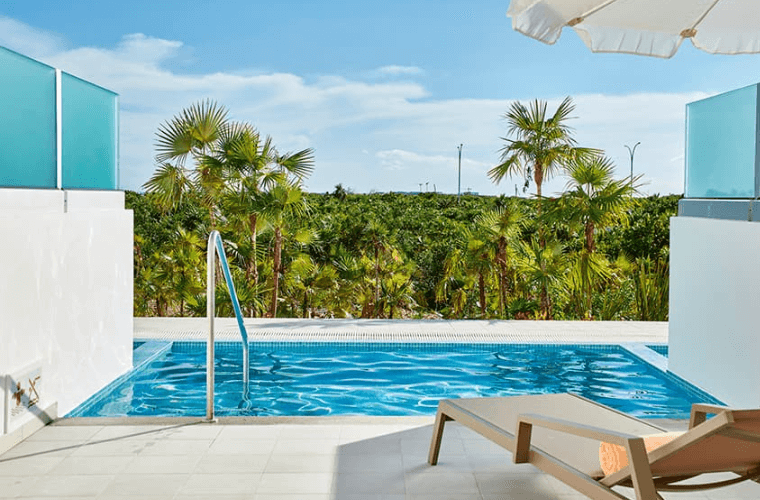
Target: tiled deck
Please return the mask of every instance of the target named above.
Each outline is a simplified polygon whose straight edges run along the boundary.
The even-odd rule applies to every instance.
[[[427,320],[341,319],[254,319],[248,318],[243,321],[251,341],[361,341],[386,342],[495,342],[518,343],[597,343],[601,344],[634,342],[649,343],[668,343],[668,322],[603,321]],[[134,340],[154,339],[173,340],[205,340],[208,335],[208,320],[204,318],[134,318]],[[216,340],[240,341],[240,335],[235,318],[216,318],[215,335]]]
[[[48,426],[0,457],[0,498],[115,499],[188,499],[331,500],[471,499],[578,500],[585,498],[529,465],[514,465],[508,452],[455,423],[447,424],[439,465],[433,468],[425,462],[432,428],[431,418],[357,418],[323,419],[314,424],[302,419],[289,423],[238,425],[204,424]],[[746,483],[708,493],[665,494],[665,499],[760,499],[760,484]],[[683,426],[683,422],[670,422],[669,427]],[[631,496],[631,490],[620,489],[621,493]]]

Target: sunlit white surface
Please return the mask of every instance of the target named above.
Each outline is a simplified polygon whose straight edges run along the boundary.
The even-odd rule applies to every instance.
[[[721,220],[691,217],[671,217],[669,356],[669,369],[733,407],[760,408],[760,372],[757,361],[760,344],[758,333],[758,307],[760,303],[760,262],[757,257],[760,246],[760,225],[756,222]]]
[[[38,359],[43,359],[44,399],[49,402],[58,401],[61,412],[72,408],[132,366],[132,265],[133,212],[123,209],[124,194],[120,192],[68,192],[52,190],[0,189],[0,231],[3,236],[0,246],[0,317],[2,324],[0,331],[0,374],[11,373]],[[0,415],[5,411],[0,398]],[[67,201],[71,210],[64,209]]]

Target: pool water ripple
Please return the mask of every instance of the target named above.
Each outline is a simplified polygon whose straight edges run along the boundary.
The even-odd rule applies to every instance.
[[[667,376],[617,346],[575,346],[443,344],[438,346],[406,344],[376,344],[359,346],[352,344],[261,344],[251,343],[249,401],[241,401],[242,383],[240,344],[216,350],[215,412],[221,416],[320,415],[433,415],[440,398],[504,396],[527,394],[573,392],[638,417],[687,418],[691,403],[700,401],[715,402],[713,398]],[[109,387],[71,416],[201,416],[205,414],[206,383],[205,345],[201,343],[182,343],[117,385]]]

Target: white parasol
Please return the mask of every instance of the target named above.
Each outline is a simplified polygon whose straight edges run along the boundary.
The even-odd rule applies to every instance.
[[[695,47],[710,53],[729,54],[760,53],[760,0],[512,0],[507,15],[512,18],[513,29],[548,44],[556,43],[564,26],[571,26],[593,52],[612,52],[645,55],[668,58],[674,55],[685,38],[689,38]]]

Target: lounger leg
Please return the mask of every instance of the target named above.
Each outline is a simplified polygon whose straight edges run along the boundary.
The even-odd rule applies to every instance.
[[[657,500],[661,498],[656,491],[643,439],[638,438],[629,440],[626,446],[626,450],[631,468],[631,478],[637,500]]]
[[[436,416],[430,448],[428,461],[430,465],[436,465],[437,463],[444,429],[445,422],[452,419],[443,413],[439,407],[439,409]]]

